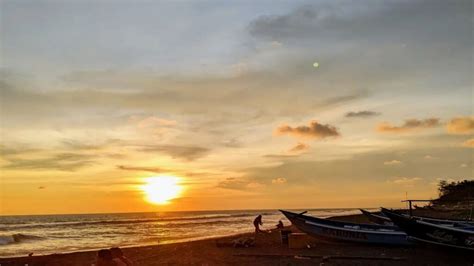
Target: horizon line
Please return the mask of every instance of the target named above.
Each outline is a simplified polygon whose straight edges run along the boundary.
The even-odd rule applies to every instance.
[[[135,214],[142,213],[172,213],[195,212],[208,212],[231,211],[277,211],[282,209],[291,210],[338,210],[345,209],[349,210],[360,209],[378,209],[382,207],[371,207],[348,207],[326,208],[280,208],[272,209],[274,208],[262,209],[221,209],[193,210],[171,211],[145,211],[139,212],[141,211],[121,212],[102,212],[80,213],[53,213],[31,214],[0,214],[0,219],[1,217],[24,216],[43,216],[64,215],[84,215],[107,214],[130,214],[137,213]],[[400,208],[398,207],[392,207],[386,207],[389,208]]]

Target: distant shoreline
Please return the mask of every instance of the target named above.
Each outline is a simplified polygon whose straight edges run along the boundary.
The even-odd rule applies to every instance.
[[[91,213],[63,213],[29,214],[0,214],[0,218],[5,217],[31,216],[58,216],[65,215],[63,216],[84,215],[103,215],[114,214],[118,215],[123,214],[131,214],[154,213],[192,213],[197,212],[195,213],[216,212],[228,212],[251,211],[278,211],[278,209],[228,209],[226,210],[196,210],[174,211],[159,211],[137,212],[109,212],[101,213],[103,212]],[[357,210],[361,208],[366,209],[378,209],[381,207],[356,207],[346,208],[340,207],[342,208],[283,208],[283,209],[292,211],[305,210],[311,211],[312,210]],[[401,208],[399,207],[392,207],[395,208]],[[386,208],[392,208],[391,206]]]

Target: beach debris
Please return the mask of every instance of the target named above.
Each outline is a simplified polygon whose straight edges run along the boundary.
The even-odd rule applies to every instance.
[[[242,238],[235,239],[230,242],[221,242],[217,241],[215,242],[217,247],[227,247],[242,248],[246,248],[255,246],[255,239],[251,237],[240,237]]]
[[[236,239],[232,241],[234,249],[235,248],[246,248],[255,246],[255,239],[253,238],[248,237],[244,237],[242,238]]]

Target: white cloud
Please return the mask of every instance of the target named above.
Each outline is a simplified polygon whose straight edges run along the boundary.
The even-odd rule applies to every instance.
[[[413,186],[417,183],[423,179],[424,178],[418,177],[397,177],[389,181],[388,182],[392,184],[404,186]]]

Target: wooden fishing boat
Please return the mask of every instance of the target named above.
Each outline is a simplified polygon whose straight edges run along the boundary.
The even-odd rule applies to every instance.
[[[440,219],[416,216],[412,216],[413,220],[414,219],[425,221],[430,223],[439,224],[447,226],[465,228],[474,227],[474,222],[465,220]],[[386,216],[382,213],[381,214],[369,212],[363,209],[359,210],[372,222],[377,224],[388,225],[394,225],[391,219]],[[410,217],[408,215],[404,214],[398,214],[406,217]]]
[[[393,226],[393,222],[387,217],[383,215],[375,213],[372,213],[363,209],[359,209],[369,220],[370,221],[376,224],[385,225],[389,225]]]
[[[458,227],[465,228],[474,227],[474,223],[473,221],[461,220],[443,219],[439,219],[431,218],[427,217],[413,216],[415,219],[431,223],[437,224],[454,227]],[[408,215],[405,215],[401,214],[404,216],[409,217]]]
[[[405,233],[399,229],[393,226],[362,224],[334,221],[296,213],[288,211],[280,210],[298,229],[312,236],[328,239],[374,244],[397,245],[406,245],[410,244]]]
[[[393,221],[396,226],[405,231],[409,238],[418,241],[439,245],[470,250],[474,250],[474,231],[472,227],[462,226],[448,226],[441,224],[434,223],[414,217],[405,216],[389,210],[382,208],[382,212]]]

